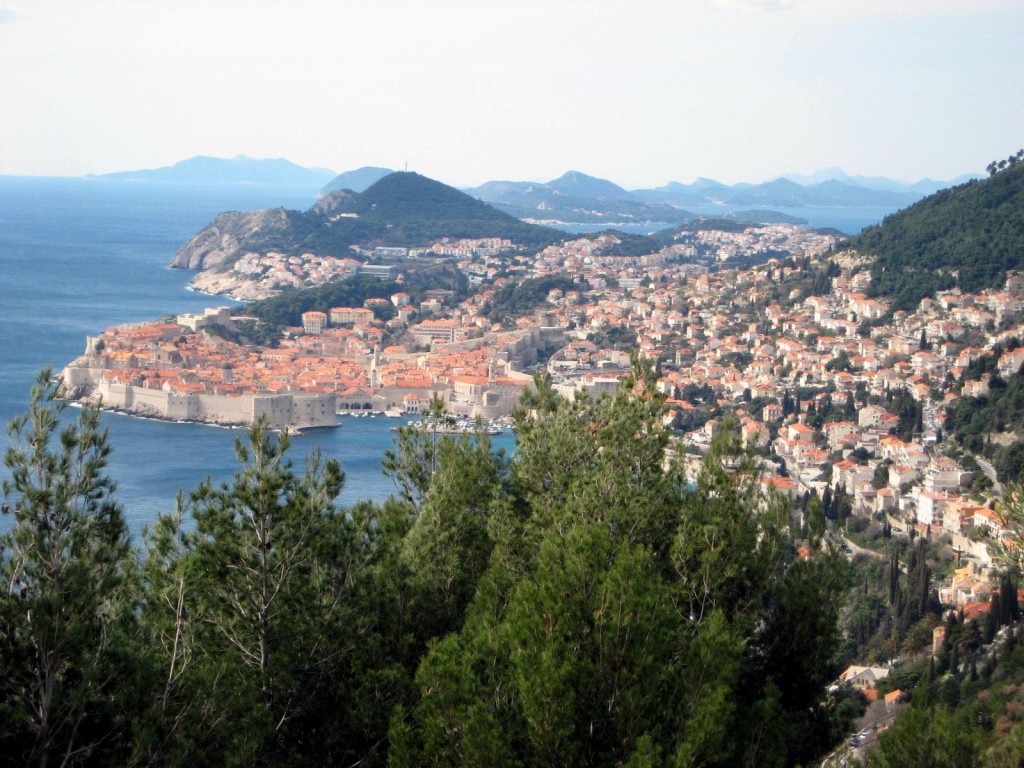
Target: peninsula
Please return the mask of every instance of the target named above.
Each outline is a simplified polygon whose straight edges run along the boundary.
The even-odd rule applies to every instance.
[[[225,425],[246,425],[263,418],[271,428],[296,431],[338,425],[338,414],[392,410],[415,414],[424,411],[434,394],[443,396],[448,413],[468,418],[492,419],[510,414],[532,378],[518,369],[536,363],[538,351],[559,348],[564,339],[561,329],[530,326],[464,339],[453,321],[424,321],[418,329],[431,350],[426,354],[395,346],[380,350],[381,330],[371,322],[372,312],[364,308],[334,308],[329,315],[337,327],[327,328],[328,316],[318,312],[304,313],[304,328],[293,329],[277,348],[264,348],[230,342],[216,333],[233,331],[235,323],[226,307],[164,321],[118,326],[88,339],[86,352],[63,369],[62,378],[69,397],[111,409],[154,418]]]
[[[233,312],[223,307],[166,321],[111,328],[87,341],[86,353],[68,365],[62,376],[71,396],[118,410],[156,418],[236,425],[266,419],[274,428],[303,429],[337,425],[337,412],[397,410],[417,414],[438,394],[452,416],[491,419],[511,413],[540,362],[547,361],[563,392],[613,390],[629,366],[631,341],[647,356],[664,356],[686,316],[677,306],[679,288],[714,266],[820,253],[835,244],[835,237],[792,225],[745,226],[732,221],[666,231],[660,239],[609,232],[538,247],[499,237],[429,239],[417,247],[353,245],[350,257],[295,252],[294,243],[280,238],[276,250],[254,251],[242,246],[290,229],[288,212],[263,212],[255,214],[223,214],[247,231],[232,241],[212,226],[191,241],[200,261],[182,260],[179,264],[214,265],[195,279],[223,280],[236,299],[283,295]],[[366,297],[351,305],[318,304],[316,297]],[[425,185],[420,176],[395,174],[404,191]],[[440,276],[457,276],[458,291],[447,289]],[[547,239],[549,231],[534,227],[525,231]],[[462,206],[464,195],[454,190],[446,194]],[[423,281],[438,287],[409,294]],[[196,243],[221,244],[216,254]]]

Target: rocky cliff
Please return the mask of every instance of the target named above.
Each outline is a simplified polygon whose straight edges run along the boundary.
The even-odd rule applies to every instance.
[[[181,247],[170,263],[169,267],[193,270],[203,270],[215,267],[231,257],[238,254],[244,244],[273,235],[283,236],[291,227],[290,212],[279,208],[248,212],[228,212],[220,214],[213,222],[194,236]]]

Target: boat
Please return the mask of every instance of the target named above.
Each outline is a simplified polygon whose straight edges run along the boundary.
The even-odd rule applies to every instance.
[[[502,425],[492,421],[482,422],[478,428],[477,421],[463,418],[455,421],[435,425],[421,420],[407,422],[407,428],[432,432],[439,434],[450,435],[475,434],[480,430],[491,436],[503,435],[504,430]],[[390,431],[399,432],[403,427],[393,427]]]

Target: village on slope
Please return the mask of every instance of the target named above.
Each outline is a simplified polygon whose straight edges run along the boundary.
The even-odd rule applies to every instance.
[[[583,237],[530,254],[507,242],[447,241],[436,244],[429,255],[453,261],[478,291],[457,304],[440,292],[414,305],[402,290],[389,297],[396,311],[389,321],[376,320],[372,304],[310,312],[272,348],[234,343],[214,330],[238,322],[225,307],[164,322],[110,328],[89,340],[86,353],[62,372],[71,393],[125,411],[168,418],[247,424],[262,416],[281,429],[337,425],[337,413],[387,411],[420,414],[438,394],[452,415],[496,419],[512,412],[536,371],[545,370],[565,397],[614,391],[629,369],[632,350],[659,363],[659,388],[667,398],[666,422],[675,428],[674,452],[696,466],[723,423],[731,422],[761,459],[764,486],[795,500],[841,492],[849,504],[848,533],[881,527],[894,536],[945,538],[959,565],[940,588],[943,604],[975,615],[989,604],[1005,522],[985,495],[984,465],[968,454],[950,455],[944,422],[950,402],[984,394],[993,376],[1009,377],[1024,365],[1020,320],[1024,304],[1024,277],[1012,273],[999,289],[970,294],[953,289],[922,301],[913,312],[891,311],[886,301],[867,297],[871,276],[855,253],[834,253],[835,238],[786,224],[734,232],[703,232],[644,256],[601,256],[615,236]],[[553,275],[570,277],[578,289],[549,291],[542,305],[510,322],[495,322],[486,315],[496,292],[507,286]],[[359,263],[319,266],[311,278],[310,259],[267,253],[237,262],[267,289],[280,290],[283,270],[308,282],[359,271]],[[849,673],[856,686],[870,691],[888,667],[870,667],[872,674]],[[990,374],[964,378],[970,366],[984,356],[995,356]],[[746,268],[729,264],[767,252],[776,256]],[[851,558],[857,544],[842,538]]]

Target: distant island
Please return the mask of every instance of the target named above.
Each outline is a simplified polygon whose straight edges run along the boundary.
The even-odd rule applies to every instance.
[[[94,178],[115,181],[144,181],[193,184],[246,184],[321,185],[336,175],[333,171],[323,168],[305,168],[285,159],[259,159],[239,155],[229,159],[204,156],[198,156],[178,162],[171,166],[161,168],[110,173],[90,176]]]

